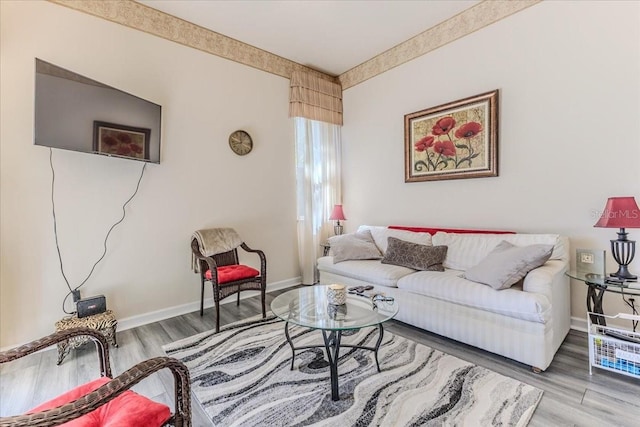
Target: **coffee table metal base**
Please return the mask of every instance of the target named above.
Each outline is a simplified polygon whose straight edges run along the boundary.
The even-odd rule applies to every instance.
[[[377,324],[379,335],[374,347],[345,344],[341,344],[342,330],[321,330],[324,342],[324,346],[320,345],[314,345],[295,347],[290,337],[288,326],[290,322],[285,322],[285,336],[291,348],[292,352],[291,370],[293,370],[296,350],[324,347],[326,352],[330,369],[332,400],[339,401],[338,372],[339,351],[343,347],[368,350],[373,351],[378,372],[381,372],[378,359],[378,351],[383,338],[384,332],[382,323]]]

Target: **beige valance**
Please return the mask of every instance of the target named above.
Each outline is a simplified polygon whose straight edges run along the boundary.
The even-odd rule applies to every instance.
[[[290,100],[289,117],[304,117],[313,120],[321,121],[339,125],[343,125],[342,110],[342,90],[340,84],[331,82],[304,71],[293,71],[291,76],[290,91]]]

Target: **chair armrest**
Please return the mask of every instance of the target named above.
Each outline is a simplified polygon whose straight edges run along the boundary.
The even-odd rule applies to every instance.
[[[176,399],[173,421],[177,427],[183,425],[189,426],[191,418],[190,401],[190,386],[189,373],[187,367],[177,359],[169,357],[157,357],[139,363],[94,391],[82,397],[64,405],[48,410],[31,414],[0,418],[0,427],[17,426],[51,426],[66,422],[91,412],[112,400],[148,376],[164,368],[168,368],[174,376]]]
[[[550,260],[543,265],[530,271],[524,278],[523,289],[526,292],[538,293],[545,295],[552,303],[552,288],[557,279],[558,278],[562,279],[567,269],[567,264],[565,261],[557,260]]]
[[[0,352],[0,364],[15,360],[61,342],[66,341],[73,337],[80,336],[88,336],[95,342],[100,362],[101,376],[111,377],[111,372],[108,349],[108,343],[103,334],[96,330],[88,328],[81,327],[79,328],[73,328],[56,332],[45,337],[7,351]]]
[[[253,249],[251,248],[243,242],[240,247],[247,252],[255,253],[260,257],[261,265],[261,275],[264,277],[266,274],[266,257],[263,251],[261,250]]]

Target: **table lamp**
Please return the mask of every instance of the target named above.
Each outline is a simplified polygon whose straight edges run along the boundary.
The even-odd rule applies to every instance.
[[[635,254],[635,241],[627,239],[627,233],[624,228],[640,228],[640,209],[635,201],[634,197],[611,197],[608,200],[604,210],[600,218],[594,227],[613,228],[619,228],[617,240],[611,240],[611,249],[613,257],[619,267],[617,273],[611,273],[612,276],[627,280],[637,280],[637,276],[630,273],[627,266],[632,262]]]
[[[336,204],[333,209],[329,218],[329,220],[337,220],[337,224],[334,227],[334,231],[335,235],[341,235],[343,231],[343,227],[340,223],[341,220],[346,220],[343,210],[342,205],[338,204]]]

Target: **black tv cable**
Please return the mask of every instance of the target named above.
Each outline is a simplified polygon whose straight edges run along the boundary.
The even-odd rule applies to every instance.
[[[58,240],[56,215],[55,210],[54,192],[55,184],[55,172],[52,157],[52,148],[49,148],[50,153],[49,160],[52,173],[51,192],[52,211],[54,236],[57,253],[61,272],[69,291],[63,300],[62,307],[63,311],[67,314],[75,314],[75,311],[71,312],[66,311],[65,306],[68,297],[72,295],[75,303],[79,298],[79,289],[88,281],[96,267],[106,255],[107,251],[107,242],[111,233],[116,226],[124,221],[126,214],[126,207],[136,195],[139,189],[140,184],[144,174],[147,163],[144,163],[134,192],[122,206],[122,217],[112,225],[106,235],[103,244],[103,253],[93,265],[88,275],[78,286],[73,289],[72,288],[64,271],[63,263]]]

